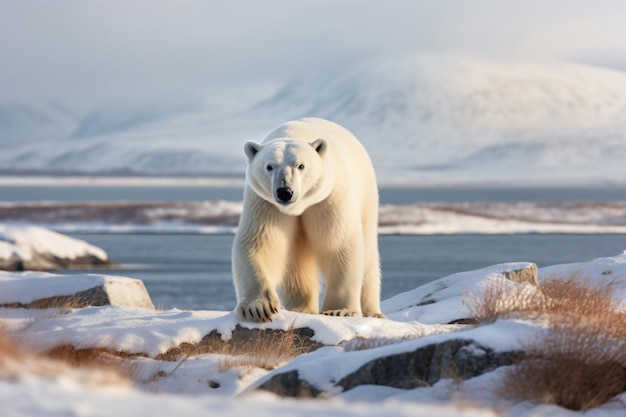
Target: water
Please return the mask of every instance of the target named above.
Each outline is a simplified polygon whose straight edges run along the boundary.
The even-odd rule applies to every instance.
[[[0,185],[0,201],[8,201],[22,202],[29,201],[56,201],[77,202],[92,201],[96,202],[107,201],[203,201],[212,200],[241,201],[243,196],[242,187],[159,186],[142,186],[132,187],[110,186],[16,186]],[[580,187],[554,188],[529,188],[517,187],[513,188],[499,187],[487,188],[465,187],[445,187],[443,188],[381,188],[380,193],[381,204],[407,204],[419,202],[519,202],[580,201],[626,201],[626,188],[618,187],[604,187],[584,188]]]
[[[458,235],[404,236],[384,235],[379,238],[383,274],[382,295],[384,299],[449,274],[476,269],[504,262],[523,261],[536,262],[539,267],[557,264],[584,261],[599,257],[616,255],[626,249],[626,235]],[[143,280],[155,304],[164,308],[230,310],[235,306],[235,296],[230,270],[232,235],[177,235],[83,234],[74,236],[104,248],[119,266],[103,273],[133,277]],[[242,196],[241,187],[193,187],[46,186],[0,186],[0,201],[194,201],[217,200],[240,201]],[[501,201],[506,202],[526,201],[531,202],[564,201],[626,201],[626,189],[607,187],[603,188],[450,188],[380,189],[381,204],[406,204],[417,202]],[[73,274],[86,271],[67,271]]]
[[[99,186],[85,186],[81,185],[71,186],[6,186],[0,186],[0,201],[13,201],[17,202],[38,201],[92,202],[115,201],[142,201],[149,202],[182,201],[201,201],[214,200],[241,201],[244,193],[242,187],[210,187],[188,186],[136,186],[130,187],[97,185]]]
[[[584,261],[599,257],[617,255],[626,248],[626,235],[444,235],[426,236],[382,235],[379,239],[383,275],[382,300],[453,273],[477,269],[500,263],[522,261],[536,262],[539,267],[558,264]],[[233,237],[229,235],[72,235],[104,248],[111,257],[121,264],[120,268],[103,273],[128,276],[143,280],[156,306],[167,308],[219,310],[232,310],[235,305],[235,296],[230,270],[230,253]],[[89,271],[70,271],[72,273]]]

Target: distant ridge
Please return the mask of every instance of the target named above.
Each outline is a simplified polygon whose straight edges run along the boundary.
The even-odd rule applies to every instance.
[[[361,63],[340,73],[291,81],[270,98],[254,103],[244,112],[221,111],[226,117],[215,117],[211,111],[215,104],[203,106],[194,100],[179,100],[186,105],[155,103],[121,107],[108,114],[105,106],[70,124],[64,114],[52,109],[55,117],[46,117],[45,129],[54,130],[56,119],[62,120],[55,132],[66,140],[49,141],[41,129],[39,141],[35,123],[23,129],[24,140],[4,142],[0,155],[0,171],[56,171],[93,173],[128,172],[154,175],[241,174],[246,166],[241,146],[247,139],[258,138],[282,121],[305,116],[323,117],[340,123],[355,133],[369,150],[380,178],[389,182],[408,183],[522,183],[526,181],[563,183],[620,182],[626,175],[626,74],[606,69],[568,64],[505,64],[451,56],[421,55]],[[33,107],[30,113],[21,106],[19,116],[33,118],[42,107]],[[1,116],[8,121],[19,117],[6,105]],[[20,124],[13,123],[10,130],[12,139],[20,135]],[[0,123],[0,135],[10,131],[5,123]],[[97,127],[88,121],[97,119]]]

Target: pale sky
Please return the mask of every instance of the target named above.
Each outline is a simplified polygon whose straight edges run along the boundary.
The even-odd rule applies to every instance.
[[[263,84],[279,84],[291,78],[332,71],[358,60],[392,54],[431,52],[457,53],[488,58],[529,61],[562,60],[605,65],[626,70],[626,1],[583,0],[362,0],[247,0],[243,1],[155,0],[0,0],[0,100],[53,100],[67,104],[88,105],[116,97],[197,93],[220,89],[244,89]]]

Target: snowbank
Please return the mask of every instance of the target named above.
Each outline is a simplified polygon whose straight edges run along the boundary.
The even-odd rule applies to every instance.
[[[92,274],[60,275],[38,272],[12,272],[0,271],[0,306],[5,307],[34,308],[38,309],[60,307],[69,308],[106,305],[135,306],[149,308],[155,308],[142,281],[130,278]]]
[[[470,293],[478,294],[487,287],[495,285],[501,285],[511,288],[521,280],[511,280],[510,275],[519,274],[523,271],[534,271],[524,280],[526,285],[536,285],[536,265],[528,262],[518,262],[491,266],[480,270],[459,273],[433,281],[417,288],[397,295],[381,302],[381,307],[384,314],[391,320],[407,322],[414,321],[428,324],[439,323],[449,323],[469,318],[471,314],[463,301]]]
[[[581,414],[555,406],[514,402],[496,395],[495,390],[502,372],[523,344],[546,331],[542,322],[513,317],[478,326],[446,323],[468,315],[463,302],[466,291],[477,291],[490,285],[536,288],[534,283],[515,282],[521,271],[533,270],[533,264],[521,262],[493,266],[450,276],[383,301],[383,307],[390,320],[366,318],[339,318],[282,311],[274,322],[262,324],[239,323],[231,312],[170,310],[166,311],[116,306],[92,307],[67,311],[10,309],[0,309],[0,325],[17,337],[23,345],[40,352],[62,345],[71,345],[77,349],[101,348],[125,353],[134,370],[135,388],[87,388],[77,385],[68,374],[54,380],[43,378],[20,378],[10,382],[0,379],[0,401],[9,405],[10,415],[49,415],[60,410],[68,416],[78,404],[88,408],[88,415],[99,415],[101,407],[120,415],[134,415],[137,410],[174,410],[190,415],[204,415],[207,411],[229,413],[252,411],[257,415],[309,415],[313,413],[328,415],[442,415],[471,416],[501,415],[503,409],[511,416],[542,415],[576,416]],[[225,342],[245,330],[289,332],[294,329],[308,329],[311,340],[320,345],[318,349],[277,365],[276,369],[255,367],[232,357],[233,365],[226,366],[224,351],[194,355],[193,347],[212,332]],[[626,281],[626,257],[625,253],[578,264],[552,266],[538,271],[540,281],[550,276],[565,278],[580,270],[589,280],[600,281],[609,276],[619,283]],[[274,390],[284,384],[330,399],[323,402],[300,399],[296,401],[260,393],[257,388]],[[461,390],[442,370],[451,364],[469,372]],[[610,402],[584,414],[612,416],[623,414],[623,404]],[[31,280],[33,294],[50,295],[60,292],[55,288],[38,285],[37,280],[45,280],[46,273],[27,273],[36,279]],[[174,360],[162,360],[162,354],[182,345],[190,347],[189,353]],[[626,292],[616,292],[617,302],[626,302]],[[397,380],[398,374],[413,375],[412,379]],[[4,280],[0,282],[0,295],[7,288]],[[154,396],[149,391],[170,394]],[[626,400],[623,393],[617,400]],[[237,401],[228,400],[239,395]]]
[[[105,265],[111,263],[110,259],[104,250],[81,240],[62,235],[56,232],[37,226],[27,226],[0,224],[0,269],[11,270],[43,270],[58,269],[77,266]]]

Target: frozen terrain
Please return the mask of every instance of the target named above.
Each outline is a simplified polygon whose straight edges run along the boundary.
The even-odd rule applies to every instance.
[[[248,139],[258,139],[276,125],[290,119],[307,116],[323,117],[338,122],[354,132],[363,142],[371,154],[381,182],[390,184],[423,183],[528,183],[533,184],[624,183],[626,168],[622,162],[626,157],[626,73],[601,68],[566,64],[504,64],[449,56],[421,55],[360,64],[332,76],[294,80],[287,83],[274,94],[229,112],[217,97],[190,98],[165,103],[155,99],[103,105],[80,114],[73,114],[57,104],[0,103],[0,170],[6,172],[42,172],[241,175],[244,168],[242,145]]]
[[[104,250],[79,239],[72,238],[41,227],[30,225],[13,225],[0,223],[0,269],[37,270],[62,269],[72,267],[83,267],[96,265],[103,266],[111,263],[107,254]]]
[[[511,202],[421,203],[406,205],[381,205],[379,219],[379,234],[461,234],[466,233],[483,234],[546,233],[626,233],[626,202],[583,202]],[[63,233],[176,233],[229,234],[235,232],[242,209],[242,203],[229,201],[210,201],[206,202],[173,202],[169,203],[131,202],[74,203],[68,202],[14,203],[0,203],[0,218],[7,224],[36,224]]]
[[[451,379],[434,369],[429,372],[432,384],[398,387],[360,382],[356,374],[378,360],[414,354],[430,346],[462,346],[452,359],[475,358],[466,363],[480,362],[486,356],[503,362],[525,342],[546,332],[543,321],[512,316],[479,326],[446,323],[468,317],[467,295],[495,285],[509,291],[534,291],[532,282],[510,281],[510,271],[532,271],[534,266],[525,261],[491,266],[446,277],[384,301],[382,307],[389,320],[365,318],[342,318],[294,313],[283,310],[274,322],[262,324],[238,323],[232,312],[206,311],[157,310],[126,306],[110,306],[55,310],[1,309],[0,325],[28,349],[0,357],[0,400],[8,416],[136,415],[140,413],[202,415],[206,413],[304,416],[309,415],[410,416],[575,416],[583,414],[559,407],[501,397],[496,390],[508,365],[502,364],[481,368],[476,376],[461,381]],[[223,353],[202,349],[207,338],[225,342],[241,334],[251,337],[260,331],[277,332],[306,328],[305,338],[317,348],[270,368],[257,367],[233,359],[230,363]],[[44,362],[34,354],[68,344],[77,349],[104,349],[112,355],[123,351],[132,371],[130,381],[116,379],[103,370],[86,372]],[[574,272],[599,283],[610,274],[614,283],[622,284],[626,275],[626,253],[578,264],[557,265],[539,269],[538,280],[571,276]],[[269,394],[269,382],[296,370],[298,383],[304,381],[317,392],[318,399],[289,399]],[[588,416],[617,416],[623,414],[625,399],[622,395],[584,414]],[[615,303],[622,309],[626,298],[623,287],[617,287]],[[1,274],[18,284],[21,273],[14,272]],[[44,274],[38,278],[54,282],[63,276]],[[22,291],[26,293],[34,281],[23,280]],[[197,346],[192,352],[181,350],[183,346]]]

